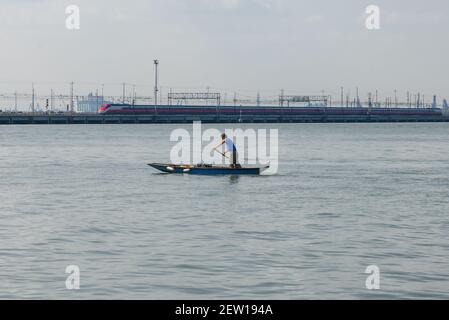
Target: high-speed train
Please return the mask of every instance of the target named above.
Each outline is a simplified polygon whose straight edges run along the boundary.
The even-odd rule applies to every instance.
[[[433,116],[442,115],[442,109],[438,108],[414,108],[398,107],[392,108],[370,107],[334,107],[316,106],[296,107],[252,106],[201,106],[185,105],[181,106],[165,105],[160,105],[156,106],[148,105],[112,104],[106,104],[100,108],[98,112],[102,114],[135,115],[144,114],[189,115],[221,114],[262,115],[324,115],[380,115]]]

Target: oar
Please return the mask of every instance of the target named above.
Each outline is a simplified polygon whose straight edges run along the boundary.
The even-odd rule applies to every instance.
[[[229,157],[215,148],[214,149],[214,150],[221,154],[223,156],[227,158],[229,158]]]
[[[219,150],[215,148],[212,150],[216,151],[222,155],[227,158],[228,158],[230,157],[225,154],[219,151]],[[244,158],[245,161],[256,160],[254,161],[259,161],[260,159],[258,158],[254,159]]]
[[[213,150],[218,152],[219,153],[223,156],[227,158],[228,158],[230,157],[225,154],[219,151],[218,149],[214,148]],[[243,160],[248,161],[253,160],[253,159],[250,159],[246,158]],[[259,158],[257,158],[254,160],[258,161],[259,161]],[[270,163],[267,164],[270,165]]]

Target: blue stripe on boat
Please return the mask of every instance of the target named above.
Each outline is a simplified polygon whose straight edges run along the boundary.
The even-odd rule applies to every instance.
[[[252,168],[246,167],[238,168],[210,166],[194,166],[182,165],[184,166],[170,164],[152,163],[148,165],[160,171],[168,173],[184,174],[205,175],[259,175],[262,169],[265,169],[269,167],[256,167]],[[171,167],[174,170],[170,170]]]

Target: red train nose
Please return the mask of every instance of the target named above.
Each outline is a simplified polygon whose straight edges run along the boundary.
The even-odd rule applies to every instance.
[[[107,111],[107,109],[112,105],[108,104],[104,106],[103,106],[99,109],[98,113],[103,113]]]

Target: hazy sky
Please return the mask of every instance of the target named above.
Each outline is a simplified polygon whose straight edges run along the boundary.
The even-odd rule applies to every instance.
[[[391,95],[395,88],[404,93],[406,89],[449,97],[449,2],[445,0],[376,0],[372,1],[356,0],[308,0],[70,0],[0,0],[0,94],[34,82],[42,88],[46,86],[66,88],[69,81],[76,81],[78,91],[92,89],[105,82],[109,94],[120,94],[120,82],[142,85],[139,90],[151,95],[154,75],[153,58],[160,59],[160,80],[163,87],[203,89],[209,86],[212,90],[274,93],[283,88],[296,93],[320,93],[322,89],[339,97],[340,86],[354,90],[358,85],[362,93],[378,89]],[[77,4],[81,11],[81,27],[79,31],[68,31],[65,26],[65,7],[71,4]],[[380,6],[381,29],[373,32],[365,28],[365,8],[371,4]]]

